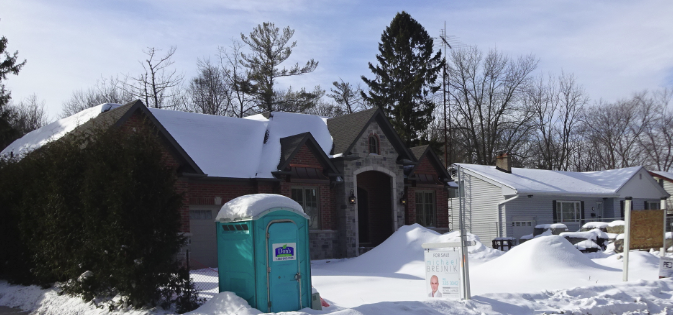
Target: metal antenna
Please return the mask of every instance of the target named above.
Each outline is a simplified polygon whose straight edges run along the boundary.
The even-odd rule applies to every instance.
[[[449,151],[448,147],[447,122],[447,95],[448,91],[447,78],[447,73],[446,69],[447,65],[447,47],[452,50],[452,46],[448,42],[446,38],[446,20],[444,23],[444,29],[441,30],[440,38],[442,41],[442,45],[444,52],[444,59],[445,63],[443,67],[443,81],[442,86],[443,90],[444,124],[444,157],[445,167],[449,167],[448,163]]]

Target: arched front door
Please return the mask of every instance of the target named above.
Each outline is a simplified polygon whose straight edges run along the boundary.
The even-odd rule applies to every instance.
[[[358,209],[358,231],[360,247],[373,247],[379,245],[393,233],[393,215],[392,192],[392,181],[391,177],[384,173],[376,171],[366,171],[357,175]]]

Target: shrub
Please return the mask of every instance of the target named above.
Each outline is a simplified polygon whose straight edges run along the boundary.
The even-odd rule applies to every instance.
[[[150,128],[141,128],[134,132],[116,129],[109,130],[95,129],[71,135],[29,154],[20,161],[0,161],[0,236],[10,242],[0,242],[0,258],[4,263],[0,268],[0,274],[13,283],[48,286],[55,282],[63,282],[64,292],[81,295],[86,301],[99,297],[123,296],[122,302],[137,307],[160,304],[165,307],[176,302],[186,305],[195,304],[198,300],[188,273],[175,257],[185,240],[179,233],[182,196],[175,191],[176,172],[164,162],[164,148],[155,132]]]

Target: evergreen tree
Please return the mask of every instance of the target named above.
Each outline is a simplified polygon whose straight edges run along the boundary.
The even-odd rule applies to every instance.
[[[318,64],[318,62],[311,59],[301,68],[297,63],[293,66],[289,68],[279,68],[279,65],[289,58],[293,49],[296,45],[296,41],[289,43],[295,31],[288,27],[284,28],[281,35],[280,29],[270,22],[265,22],[259,25],[247,36],[241,34],[242,41],[248,45],[252,52],[248,54],[241,54],[242,58],[242,63],[249,71],[251,80],[254,82],[254,92],[261,110],[272,111],[276,109],[275,94],[274,86],[276,78],[299,75],[314,71]]]
[[[4,58],[0,60],[0,151],[20,136],[20,132],[13,127],[10,122],[12,118],[12,112],[7,105],[11,97],[10,92],[6,90],[2,81],[7,79],[7,75],[11,73],[17,75],[26,62],[25,60],[17,64],[18,52],[11,54],[5,51],[7,44],[7,39],[3,35],[0,39],[0,55],[4,54]]]
[[[369,93],[361,92],[362,97],[368,102],[382,109],[391,120],[392,124],[408,147],[425,142],[422,135],[432,121],[432,113],[435,106],[430,97],[434,93],[440,88],[439,84],[434,84],[444,63],[439,50],[433,57],[433,40],[422,26],[405,11],[398,13],[383,33],[379,45],[379,53],[376,57],[379,63],[376,67],[369,62],[369,67],[376,77],[371,80],[362,75],[362,78],[369,88]]]

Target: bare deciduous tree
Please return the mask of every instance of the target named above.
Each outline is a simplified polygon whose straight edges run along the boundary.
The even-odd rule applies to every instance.
[[[452,101],[451,110],[455,130],[458,134],[453,145],[464,146],[466,153],[462,160],[468,162],[489,165],[494,163],[495,156],[498,151],[505,150],[517,155],[517,148],[527,141],[534,124],[532,123],[533,111],[526,107],[522,99],[530,81],[531,72],[537,67],[537,59],[531,55],[521,56],[515,60],[494,49],[485,55],[475,47],[452,50],[449,69]]]
[[[654,170],[665,171],[669,171],[673,166],[673,113],[669,107],[670,100],[673,95],[673,89],[664,89],[664,90],[653,92],[645,96],[649,98],[649,102],[653,102],[656,109],[655,114],[650,124],[646,125],[642,132],[641,136],[638,140],[638,144],[641,146],[646,159],[646,165]]]
[[[577,132],[577,127],[582,110],[589,100],[584,91],[576,82],[574,76],[563,73],[557,78],[550,76],[545,83],[543,76],[539,78],[529,89],[524,100],[533,110],[535,114],[536,133],[533,137],[531,147],[533,154],[532,159],[533,167],[554,170],[562,170],[567,171],[570,167],[569,160],[573,150],[573,140]]]
[[[33,94],[16,104],[10,104],[10,110],[13,111],[12,119],[11,123],[15,129],[19,131],[22,136],[49,123],[47,115],[44,109],[45,105],[44,101],[38,99],[36,94]]]
[[[85,109],[105,103],[112,103],[123,104],[131,101],[134,97],[125,88],[125,83],[118,78],[111,77],[107,79],[104,78],[100,80],[92,87],[85,90],[80,90],[74,91],[70,99],[63,103],[61,117],[68,117]]]
[[[212,64],[209,59],[199,59],[197,63],[198,71],[198,75],[190,81],[188,92],[190,101],[188,110],[191,111],[205,114],[226,116],[230,112],[230,108],[232,101],[231,89],[226,79],[230,75],[228,69]]]
[[[340,81],[335,81],[331,84],[335,87],[330,89],[331,93],[327,95],[334,100],[337,104],[343,108],[346,114],[350,114],[361,110],[365,108],[365,103],[361,95],[362,89],[359,83],[355,86],[352,86],[351,84],[340,79]]]
[[[131,84],[125,84],[127,91],[135,98],[139,98],[144,101],[147,107],[161,108],[168,99],[178,94],[174,89],[180,86],[183,76],[177,73],[177,70],[168,68],[174,63],[171,59],[175,53],[176,47],[172,46],[165,55],[159,56],[160,50],[153,47],[149,47],[143,51],[148,57],[140,62],[144,71],[139,75],[135,77],[127,77],[126,81],[134,82]]]
[[[611,103],[602,102],[588,109],[583,117],[582,130],[584,136],[591,145],[590,150],[594,151],[600,169],[613,169],[641,165],[645,163],[643,148],[639,144],[642,133],[649,128],[655,117],[655,113],[659,110],[660,105],[647,96],[646,92],[634,94],[632,98]]]
[[[242,54],[241,56],[242,43],[233,40],[229,50],[219,46],[219,56],[221,67],[227,69],[227,79],[228,85],[231,91],[232,111],[233,116],[241,118],[254,112],[255,106],[255,102],[253,94],[254,88],[250,80],[250,72],[245,69],[242,63]]]

